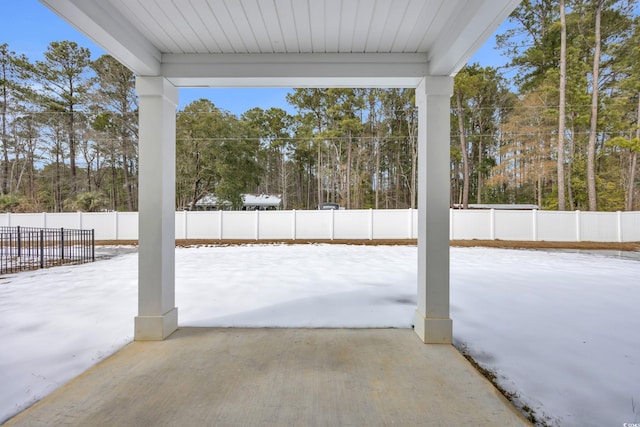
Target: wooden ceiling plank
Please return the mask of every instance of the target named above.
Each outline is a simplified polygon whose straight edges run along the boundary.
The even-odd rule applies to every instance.
[[[264,11],[273,3],[269,0],[241,0],[247,24],[258,48],[258,53],[274,53],[274,45],[266,26],[265,19],[263,15]]]
[[[428,52],[436,38],[438,37],[439,32],[447,30],[447,34],[452,37],[454,36],[447,26],[451,21],[455,19],[456,11],[460,11],[460,9],[464,9],[460,3],[466,3],[466,0],[459,2],[454,2],[445,0],[440,3],[440,6],[435,13],[421,43],[418,46],[418,51],[423,52]]]
[[[401,24],[398,29],[393,43],[390,50],[408,53],[414,53],[418,51],[418,47],[428,29],[439,4],[443,0],[410,0]]]
[[[300,42],[298,38],[298,33],[293,6],[291,0],[273,0],[275,5],[277,16],[278,14],[278,23],[283,42],[284,52],[300,53]]]
[[[311,53],[313,50],[313,38],[311,30],[310,19],[309,1],[290,0],[294,16],[294,22],[298,43],[298,53]]]
[[[167,15],[165,8],[161,7],[154,1],[149,1],[141,2],[140,0],[132,2],[132,5],[139,5],[138,9],[146,11],[149,21],[148,26],[152,28],[155,33],[158,34],[164,44],[168,47],[170,51],[185,53],[190,53],[193,49],[187,42],[177,29],[172,20]],[[138,15],[142,17],[144,15]]]
[[[235,51],[227,34],[222,27],[217,16],[211,8],[208,0],[189,0],[196,14],[198,19],[214,44],[208,45],[209,49],[209,53],[234,53]]]
[[[377,51],[382,52],[391,52],[394,42],[395,42],[400,28],[406,25],[406,15],[410,2],[409,0],[394,0],[393,2],[389,2],[388,9],[384,26],[378,46]]]
[[[325,36],[325,28],[324,21],[326,20],[324,2],[312,0],[308,0],[309,11],[309,15],[308,19],[311,31],[311,52],[320,53],[326,53]]]
[[[282,30],[281,18],[275,0],[263,0],[258,2],[261,13],[262,24],[266,32],[266,36],[270,42],[272,53],[286,53],[287,50],[284,36]]]
[[[340,52],[339,48],[340,26],[340,22],[343,0],[325,0],[324,5],[324,14],[325,18],[324,25],[324,41],[325,47],[324,51],[328,53],[336,53]]]
[[[210,7],[225,36],[230,43],[231,49],[234,53],[249,53],[249,49],[245,43],[245,39],[241,35],[241,30],[237,25],[225,0],[220,0],[222,1],[209,2]],[[238,3],[232,0],[231,3]]]
[[[353,31],[351,52],[356,53],[361,52],[365,52],[367,44],[368,36],[373,16],[373,8],[368,0],[358,0],[357,3],[358,7],[357,12],[357,18],[354,23]]]
[[[189,28],[188,38],[192,39],[191,43],[196,49],[197,53],[217,53],[221,52],[220,46],[212,35],[203,21],[202,16],[204,13],[197,9],[196,6],[201,6],[191,0],[180,0],[180,11],[181,19]],[[204,8],[208,9],[206,3]]]
[[[166,37],[168,37],[164,31],[161,38],[155,30],[158,26],[158,24],[138,0],[127,1],[121,0],[112,0],[113,6],[117,8],[123,16],[129,17],[129,18],[139,31],[142,32],[145,37],[161,51],[169,51],[170,47],[166,42]]]
[[[359,18],[358,14],[359,8],[359,1],[355,0],[349,1],[342,1],[341,10],[339,18],[339,33],[338,46],[337,48],[338,52],[347,53],[353,53],[354,32]]]
[[[184,49],[186,53],[204,53],[209,51],[200,37],[199,32],[194,29],[192,23],[199,20],[193,20],[194,13],[188,13],[191,9],[191,5],[182,1],[178,6],[175,0],[165,3],[164,13],[167,18],[172,24],[175,32],[181,37],[184,42],[188,46],[188,50]],[[190,14],[192,19],[186,19],[184,14]]]
[[[373,11],[367,36],[365,51],[378,53],[381,38],[384,31],[385,22],[386,22],[389,10],[392,0],[376,0],[373,7]]]

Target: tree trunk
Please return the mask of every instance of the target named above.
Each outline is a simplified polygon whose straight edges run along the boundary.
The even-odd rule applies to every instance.
[[[418,154],[416,133],[417,129],[413,120],[413,116],[410,113],[408,121],[409,136],[410,140],[411,156],[411,166],[410,199],[410,208],[415,210],[417,202],[417,170],[418,166],[417,162],[418,158]]]
[[[297,185],[296,183],[297,204],[296,208],[300,209],[304,202],[304,189],[305,187],[304,170],[302,165],[300,165],[296,176]],[[309,209],[308,202],[306,208]]]
[[[367,176],[366,181],[371,183],[370,176],[367,177],[369,170],[363,171],[362,163],[367,161],[365,156],[369,153],[365,145],[365,141],[358,139],[355,171],[356,171],[354,184],[355,196],[354,208],[359,209],[363,209],[365,205],[362,182],[363,182],[363,176]]]
[[[59,146],[56,149],[56,165],[55,169],[56,171],[55,198],[54,196],[55,202],[55,212],[61,212],[63,207],[62,206],[62,199],[61,195],[62,189],[61,183],[60,160],[60,151]]]
[[[627,190],[626,211],[633,211],[633,200],[635,185],[635,178],[637,165],[638,151],[632,151],[631,163],[630,167],[628,188]],[[638,103],[637,119],[636,134],[636,139],[640,142],[640,91],[638,94],[639,98]]]
[[[200,198],[200,185],[201,181],[200,174],[200,152],[196,151],[195,154],[196,161],[195,162],[195,178],[193,184],[191,199],[190,206],[192,210],[195,210],[196,204]]]
[[[309,161],[307,171],[307,209],[312,209],[312,185],[313,181],[312,176],[312,166],[311,159],[309,159]]]
[[[469,187],[469,168],[468,159],[467,144],[464,132],[463,118],[463,114],[461,100],[461,94],[459,90],[456,93],[456,97],[458,117],[458,126],[460,138],[462,161],[463,159],[463,182],[462,201],[463,209],[468,209]]]
[[[399,208],[399,205],[398,205],[400,197],[400,180],[401,176],[400,172],[401,170],[400,155],[400,150],[396,148],[396,154],[395,177],[395,204],[394,208],[397,209]]]
[[[330,155],[329,161],[330,167],[329,182],[327,190],[326,199],[327,203],[339,203],[339,201],[336,202],[337,198],[336,197],[336,161],[335,157],[331,154],[331,150],[329,148],[329,157]]]
[[[591,102],[590,129],[587,154],[587,183],[588,191],[589,211],[597,211],[596,177],[595,170],[595,161],[598,113],[598,89],[601,46],[601,14],[604,0],[598,0],[596,9],[595,22],[595,42],[592,77],[592,93]]]
[[[117,211],[117,198],[118,198],[116,182],[115,156],[112,157],[111,172],[111,176],[112,198],[112,210]]]
[[[71,174],[71,181],[72,195],[76,195],[77,191],[76,174],[76,156],[75,125],[74,108],[73,99],[74,93],[73,80],[71,77],[69,80],[69,127],[68,131],[69,143],[69,151]]]
[[[351,168],[352,146],[352,138],[351,131],[348,131],[347,140],[347,153],[346,176],[346,208],[351,210]]]
[[[482,154],[483,148],[482,139],[480,136],[478,146],[478,162],[477,169],[478,167],[477,174],[477,195],[476,199],[477,199],[476,203],[481,204],[482,180],[481,170],[482,166]]]
[[[91,178],[92,178],[91,169],[91,162],[87,162],[86,173],[86,177],[87,191],[90,192],[92,191]]]
[[[537,205],[540,207],[542,207],[542,185],[543,185],[542,181],[542,177],[543,176],[539,175],[537,181]]]
[[[562,211],[566,210],[564,154],[565,123],[566,113],[566,27],[565,4],[564,0],[559,0],[560,8],[561,30],[560,70],[559,95],[558,132],[557,155],[557,177],[558,199],[558,210]]]
[[[9,168],[8,147],[7,122],[6,116],[7,114],[7,104],[8,100],[7,87],[5,82],[2,87],[2,100],[3,98],[2,107],[2,144],[4,164],[2,171],[2,194],[8,194],[8,189]],[[2,72],[2,81],[7,82],[7,72],[6,67],[3,63]]]
[[[127,200],[127,207],[128,211],[134,211],[134,207],[133,198],[134,198],[129,171],[129,166],[128,157],[125,150],[125,148],[123,145],[123,152],[122,156],[123,166],[123,172],[125,184]]]
[[[630,174],[629,180],[630,179],[628,186],[627,195],[626,207],[626,211],[633,211],[633,200],[635,184],[635,178],[637,166],[637,162],[638,154],[637,152],[632,152],[631,162],[629,176]]]
[[[29,194],[28,192],[29,197],[33,199],[35,195],[35,144],[30,135],[28,138],[28,155],[29,189]]]
[[[288,207],[287,198],[288,198],[287,191],[287,187],[288,183],[287,182],[286,163],[286,159],[284,151],[285,151],[284,147],[281,148],[282,152],[280,153],[281,161],[281,181],[282,195],[281,193],[283,208],[285,211]]]
[[[321,147],[320,142],[318,142],[317,161],[317,187],[318,185],[317,192],[318,199],[317,202],[319,206],[323,203],[322,182],[322,164]]]
[[[415,135],[410,135],[411,141],[411,172],[410,195],[410,208],[415,210],[417,197],[416,198],[417,176],[417,147]]]
[[[572,179],[572,167],[573,161],[575,157],[575,123],[576,113],[573,111],[571,121],[571,129],[570,133],[572,137],[570,144],[569,153],[569,158],[567,164],[567,184],[569,209],[574,211],[575,205],[573,196]]]
[[[378,138],[375,143],[376,155],[375,153],[376,158],[375,163],[375,209],[379,209],[379,200],[380,176],[380,139]]]
[[[129,172],[128,153],[127,146],[128,137],[125,126],[121,126],[120,132],[123,168],[123,172],[125,184],[127,201],[127,208],[129,212],[134,211],[134,205],[133,201],[134,197]],[[121,105],[121,110],[124,111],[127,109],[126,103],[122,102]]]

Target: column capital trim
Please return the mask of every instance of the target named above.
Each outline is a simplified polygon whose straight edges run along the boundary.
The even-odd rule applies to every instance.
[[[418,85],[416,89],[416,99],[422,96],[444,96],[451,97],[453,94],[453,90],[454,78],[450,76],[425,76]]]
[[[147,96],[162,96],[177,106],[178,104],[178,88],[173,85],[169,80],[162,76],[136,76],[136,91],[140,97]]]

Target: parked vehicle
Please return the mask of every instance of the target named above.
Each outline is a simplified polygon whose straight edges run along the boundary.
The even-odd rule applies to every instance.
[[[339,210],[340,208],[339,204],[335,203],[321,203],[323,204],[319,204],[317,208],[319,210]]]

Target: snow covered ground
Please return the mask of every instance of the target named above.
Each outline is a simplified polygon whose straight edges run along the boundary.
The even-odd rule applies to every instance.
[[[451,304],[456,346],[465,347],[481,365],[494,371],[503,387],[518,394],[518,401],[534,410],[537,417],[552,425],[573,426],[620,425],[640,422],[640,317],[637,310],[640,299],[640,261],[598,254],[586,254],[481,248],[451,248]],[[238,246],[176,249],[176,301],[182,326],[411,327],[415,304],[417,248],[405,246],[277,245]],[[118,256],[94,263],[6,275],[0,281],[0,423],[130,342],[137,308],[137,255],[124,247]]]

